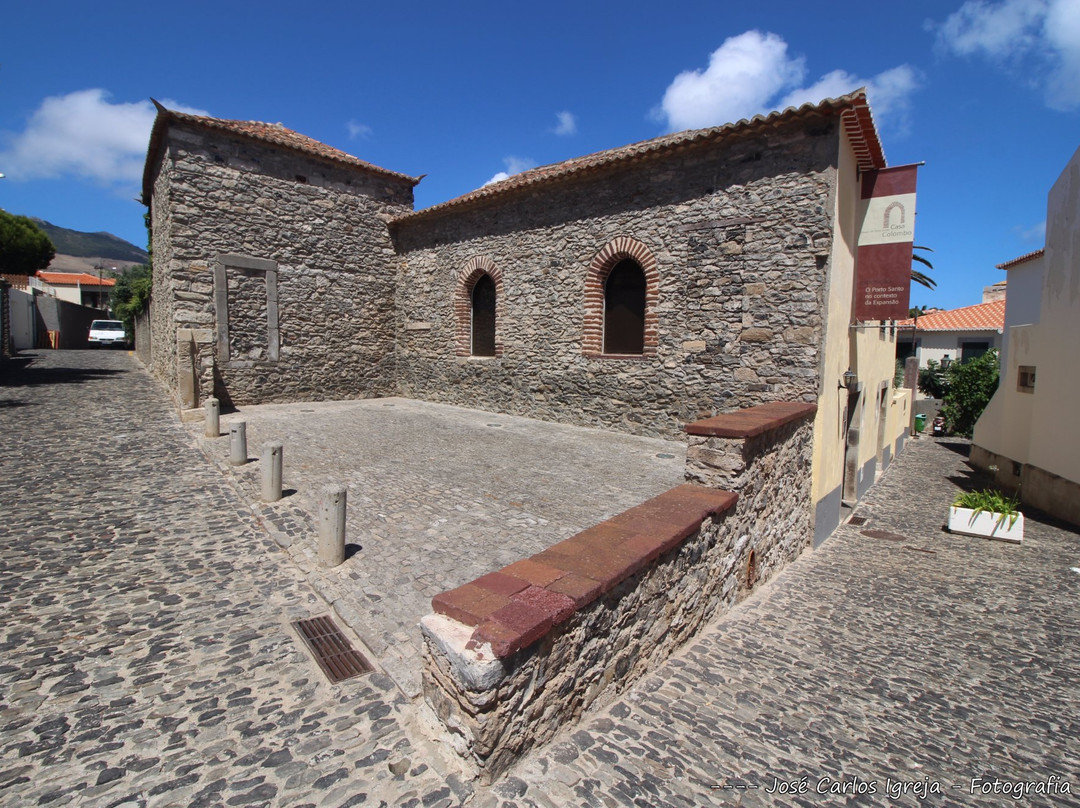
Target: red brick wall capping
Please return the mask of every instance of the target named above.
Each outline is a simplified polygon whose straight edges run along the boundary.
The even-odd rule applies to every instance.
[[[816,414],[817,405],[812,403],[794,402],[773,402],[729,413],[722,414],[686,425],[684,429],[687,434],[699,436],[748,439],[772,431],[795,421],[811,418]]]
[[[488,642],[497,658],[506,657],[536,641],[626,579],[650,565],[699,530],[704,519],[723,514],[734,507],[738,494],[685,483],[530,557],[433,598],[433,611],[475,628],[468,645],[471,649]]]

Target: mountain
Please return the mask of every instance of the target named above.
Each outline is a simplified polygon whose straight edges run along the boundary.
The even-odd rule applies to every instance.
[[[58,259],[65,257],[79,259],[89,259],[125,265],[147,263],[150,257],[146,251],[116,236],[105,232],[87,233],[60,227],[39,219],[31,217],[35,224],[45,232],[55,247]],[[86,263],[82,261],[68,263]]]

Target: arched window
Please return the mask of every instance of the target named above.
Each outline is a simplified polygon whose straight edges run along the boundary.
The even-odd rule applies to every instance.
[[[584,286],[584,318],[581,350],[588,357],[621,356],[656,357],[658,348],[659,326],[658,310],[660,278],[657,261],[652,252],[645,244],[630,236],[617,236],[603,246],[590,263]]]
[[[642,354],[644,350],[646,280],[644,272],[638,263],[631,259],[624,259],[613,267],[606,280],[604,288],[604,331],[603,352],[607,354]]]
[[[458,357],[500,357],[503,351],[497,321],[497,312],[503,299],[502,272],[488,256],[475,256],[466,262],[457,275],[454,296],[454,312],[456,336],[455,352]]]
[[[476,356],[488,356],[492,357],[496,355],[496,287],[491,277],[485,273],[478,278],[473,287],[471,295],[471,355]]]

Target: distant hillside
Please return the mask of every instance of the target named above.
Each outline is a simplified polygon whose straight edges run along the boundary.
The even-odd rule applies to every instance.
[[[148,262],[149,256],[147,252],[120,238],[106,232],[88,233],[63,228],[33,217],[34,222],[46,233],[52,242],[58,255],[140,264]]]

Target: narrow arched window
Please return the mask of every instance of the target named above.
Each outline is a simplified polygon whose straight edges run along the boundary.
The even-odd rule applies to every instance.
[[[632,259],[624,259],[613,267],[604,284],[604,333],[603,352],[609,354],[643,354],[644,346],[646,291],[646,276],[640,265]]]
[[[474,284],[471,295],[471,352],[473,356],[485,356],[492,357],[496,355],[496,287],[492,277],[483,273]]]

